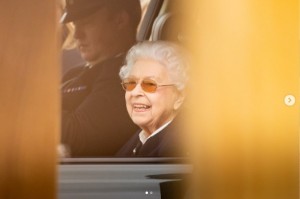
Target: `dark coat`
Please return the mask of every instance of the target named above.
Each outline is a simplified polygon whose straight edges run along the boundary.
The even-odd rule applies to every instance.
[[[139,142],[139,136],[140,130],[119,150],[116,156],[121,157],[136,157],[134,156],[141,157],[188,157],[188,152],[186,146],[185,140],[186,140],[184,136],[183,131],[182,121],[179,121],[179,119],[176,119],[170,123],[170,124],[157,134],[147,140],[140,148],[138,147],[137,146]],[[135,147],[139,148],[134,154]]]
[[[125,93],[122,88],[120,83],[119,72],[120,68],[123,64],[124,56],[110,59],[105,61],[90,68],[82,66],[73,69],[66,74],[63,79],[62,94],[62,132],[61,141],[70,151],[72,157],[88,157],[113,156],[118,150],[133,134],[137,128],[131,120],[127,112],[125,102]]]

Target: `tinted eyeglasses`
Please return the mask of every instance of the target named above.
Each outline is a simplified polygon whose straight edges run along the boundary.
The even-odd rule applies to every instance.
[[[152,93],[156,92],[156,91],[158,87],[169,86],[173,86],[176,84],[170,84],[160,85],[155,81],[151,79],[145,78],[147,79],[143,79],[141,83],[140,82],[141,87],[145,92]],[[127,78],[123,80],[121,84],[122,84],[123,89],[126,91],[132,91],[136,87],[138,83],[138,79],[131,78]]]

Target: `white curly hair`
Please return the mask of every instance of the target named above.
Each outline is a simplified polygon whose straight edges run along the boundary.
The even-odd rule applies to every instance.
[[[170,42],[162,41],[145,41],[137,44],[132,47],[129,51],[126,57],[126,62],[124,66],[120,70],[119,75],[122,80],[128,77],[133,66],[136,61],[143,58],[150,59],[156,61],[165,66],[168,71],[169,75],[171,79],[175,84],[176,88],[180,91],[184,90],[186,86],[188,80],[188,76],[187,72],[189,65],[189,60],[186,52],[183,48],[176,44]]]

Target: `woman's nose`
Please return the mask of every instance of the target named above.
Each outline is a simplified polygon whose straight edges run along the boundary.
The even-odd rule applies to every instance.
[[[133,96],[137,96],[144,95],[144,92],[142,88],[140,83],[138,83],[135,88],[131,91],[131,95]]]

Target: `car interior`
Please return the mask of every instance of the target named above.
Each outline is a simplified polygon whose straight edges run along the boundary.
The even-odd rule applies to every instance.
[[[299,1],[252,0],[248,1],[234,0],[230,1],[196,0],[140,0],[145,6],[142,21],[138,30],[137,41],[150,41],[163,40],[177,42],[191,50],[194,61],[191,70],[191,89],[189,93],[188,132],[192,132],[194,138],[188,143],[194,150],[191,158],[116,158],[110,157],[88,158],[58,158],[57,147],[60,139],[61,95],[60,89],[62,72],[61,65],[61,45],[62,33],[59,21],[61,8],[56,1],[27,0],[0,1],[0,153],[0,199],[30,199],[34,198],[53,199],[128,199],[196,199],[200,198],[231,199],[299,199],[299,84],[300,65]],[[82,63],[82,59],[76,59],[76,63]]]
[[[185,197],[188,189],[188,180],[192,170],[192,166],[186,158],[114,158],[101,157],[97,158],[61,158],[59,166],[59,199],[99,198],[114,199],[121,198],[148,198],[179,199]],[[153,41],[162,40],[176,42],[183,44],[184,40],[181,29],[181,21],[183,20],[177,9],[178,1],[158,0],[150,0],[145,2],[147,6],[137,33],[137,41],[143,41],[148,40]]]

